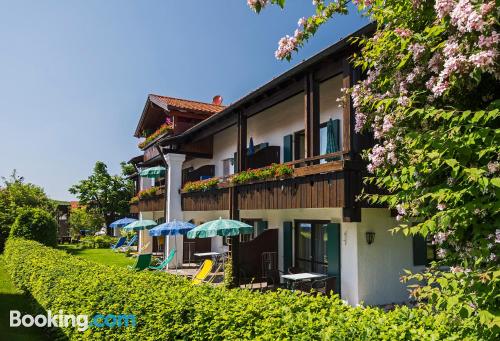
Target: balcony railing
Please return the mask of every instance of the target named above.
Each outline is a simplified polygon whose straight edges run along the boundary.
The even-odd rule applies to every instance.
[[[316,208],[327,207],[351,207],[354,203],[354,193],[358,193],[362,183],[360,168],[358,163],[346,159],[341,151],[324,155],[294,161],[283,164],[293,168],[293,174],[278,178],[274,177],[235,184],[231,180],[231,176],[220,180],[216,188],[201,191],[183,192],[182,197],[183,211],[229,210],[230,187],[237,187],[238,207],[243,210],[270,209]],[[328,160],[322,164],[321,160]]]

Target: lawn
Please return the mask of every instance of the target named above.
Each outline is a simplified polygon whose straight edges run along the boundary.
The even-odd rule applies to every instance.
[[[115,252],[110,249],[80,249],[75,245],[65,245],[59,245],[58,248],[67,252],[73,255],[95,262],[111,266],[115,266],[124,267],[128,265],[133,265],[135,262],[135,258],[130,257],[126,257],[123,253]]]
[[[30,299],[21,293],[15,288],[0,256],[0,339],[5,340],[23,341],[28,340],[49,340],[48,336],[44,334],[44,329],[33,327],[29,328],[23,327],[14,328],[9,327],[9,310],[17,310],[21,311],[23,315],[27,313],[34,315],[33,309],[30,304]]]

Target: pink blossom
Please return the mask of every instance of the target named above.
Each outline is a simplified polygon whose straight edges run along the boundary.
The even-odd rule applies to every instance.
[[[382,129],[383,132],[387,132],[391,129],[393,128],[393,118],[388,115],[384,116],[384,117]]]
[[[424,45],[417,43],[413,43],[415,44],[411,44],[409,48],[410,48],[411,52],[412,52],[414,61],[418,61],[422,55],[425,51],[425,46],[422,46]]]
[[[408,97],[406,96],[400,96],[397,101],[398,104],[402,106],[408,106],[410,103],[410,101]]]
[[[494,72],[495,70],[494,71],[495,60],[498,54],[496,50],[489,50],[485,51],[481,51],[469,57],[469,61],[475,65],[475,67]]]
[[[500,229],[496,229],[495,234],[495,243],[498,244],[500,243]]]
[[[364,113],[360,112],[356,112],[355,117],[355,128],[354,128],[356,132],[360,132],[366,123],[367,117]]]
[[[493,31],[490,36],[485,36],[483,35],[479,36],[478,45],[481,48],[490,48],[495,45],[499,43],[500,39],[500,34],[499,34],[495,31]]]
[[[436,84],[437,80],[438,79],[434,76],[432,76],[425,84],[427,89],[430,90],[432,90]]]
[[[446,251],[446,250],[439,248],[437,251],[437,256],[442,259],[443,258],[445,257],[447,252]]]
[[[463,33],[477,31],[481,31],[484,26],[484,22],[481,16],[473,7],[469,0],[460,0],[456,6],[453,10],[450,15],[452,24],[457,27],[458,30]]]
[[[396,207],[396,209],[399,215],[402,216],[406,215],[406,210],[403,205],[399,204]]]
[[[485,16],[491,12],[491,10],[495,8],[495,1],[490,1],[492,2],[485,3],[481,5],[480,9],[481,15]]]
[[[488,172],[491,176],[492,175],[496,173],[500,170],[500,166],[499,162],[495,161],[496,162],[489,162],[487,165]]]
[[[439,80],[438,81],[433,87],[432,90],[434,97],[438,97],[442,95],[448,88],[449,87],[449,83],[447,81]]]
[[[445,45],[443,49],[443,53],[446,58],[449,58],[454,56],[458,53],[459,49],[459,45],[455,37],[452,37],[445,42]]]
[[[402,38],[407,38],[412,36],[412,31],[408,30],[410,29],[402,28],[397,28],[394,30],[396,34]]]
[[[287,35],[279,40],[279,46],[275,53],[275,57],[280,60],[285,58],[290,55],[292,51],[294,51],[297,47],[297,41],[295,37],[291,37]]]
[[[301,17],[303,18],[300,18],[298,22],[298,26],[305,26],[307,22],[307,21],[306,17]]]
[[[445,210],[447,206],[445,206],[447,205],[443,203],[439,203],[436,207],[439,211],[441,211]]]
[[[450,271],[453,273],[459,273],[464,272],[464,269],[462,267],[458,266],[452,266],[451,268],[450,266]]]
[[[435,73],[439,73],[439,70],[441,62],[441,54],[437,52],[438,53],[434,53],[432,57],[430,59],[428,63],[428,69]]]
[[[434,237],[434,242],[437,244],[441,244],[447,240],[449,233],[450,232],[438,232]]]
[[[436,0],[434,7],[435,10],[438,16],[438,18],[442,19],[451,12],[455,5],[455,1],[453,0]]]
[[[256,11],[258,7],[263,8],[268,4],[268,0],[247,0],[247,4],[252,10]]]

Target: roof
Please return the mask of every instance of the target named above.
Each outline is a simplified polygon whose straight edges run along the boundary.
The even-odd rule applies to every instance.
[[[176,98],[172,97],[150,94],[148,97],[150,101],[166,110],[172,110],[172,109],[189,111],[194,112],[210,114],[214,114],[220,112],[227,106],[190,100]]]
[[[292,68],[285,72],[234,102],[222,110],[181,133],[174,136],[167,136],[162,138],[159,142],[160,144],[177,140],[193,134],[211,124],[237,111],[243,106],[267,91],[300,74],[319,62],[346,49],[351,45],[350,38],[374,34],[373,33],[377,24],[371,23],[353,33],[321,51],[308,59],[303,61]]]

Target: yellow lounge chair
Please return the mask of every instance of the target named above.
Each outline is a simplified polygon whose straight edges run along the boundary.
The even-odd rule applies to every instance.
[[[195,284],[199,284],[203,283],[211,272],[214,266],[214,262],[212,260],[208,259],[206,260],[205,260],[196,274],[192,279],[192,283]]]

